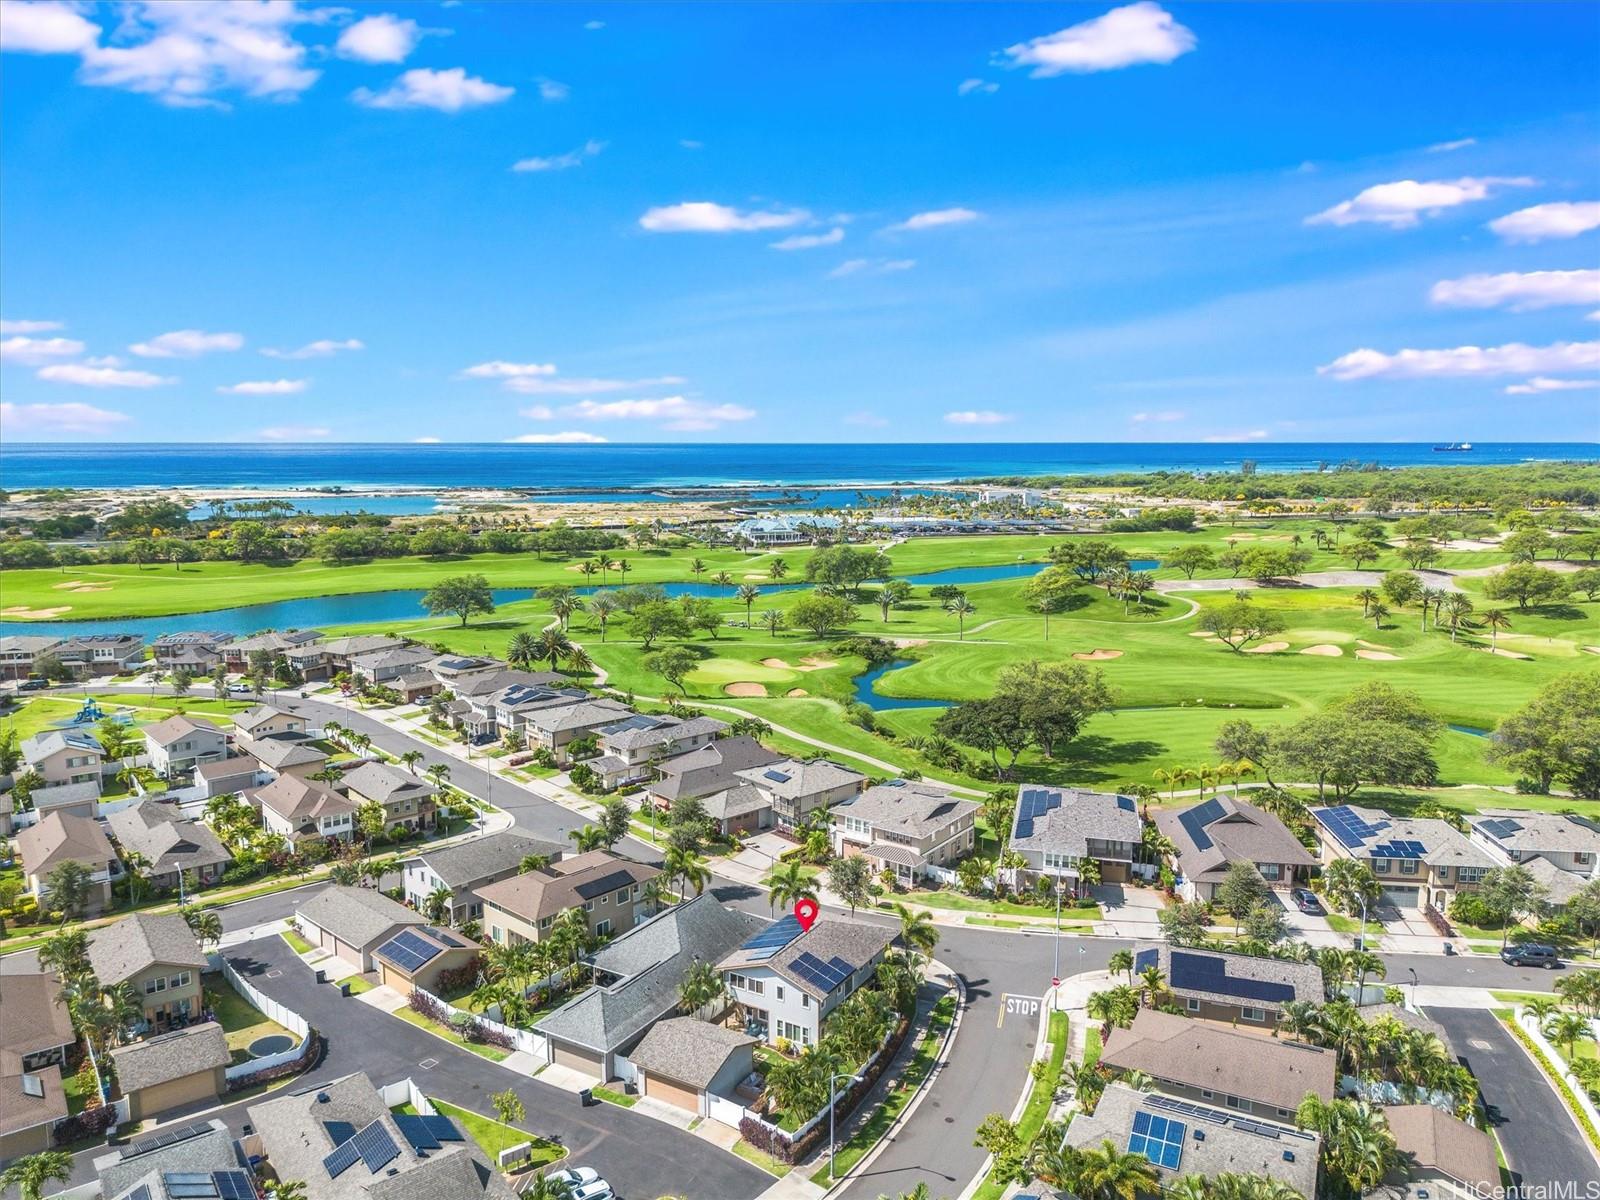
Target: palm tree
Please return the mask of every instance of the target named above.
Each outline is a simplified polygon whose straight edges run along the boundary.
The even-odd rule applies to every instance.
[[[1133,980],[1134,956],[1131,950],[1121,949],[1112,954],[1108,963],[1108,973],[1115,974],[1121,972],[1127,974],[1130,986]]]
[[[696,958],[688,967],[679,986],[679,1007],[686,1014],[695,1014],[728,995],[726,985],[712,962]]]
[[[0,1192],[15,1186],[20,1190],[21,1200],[40,1200],[45,1186],[53,1182],[66,1182],[71,1179],[72,1157],[64,1151],[43,1151],[17,1160],[0,1173]]]
[[[670,846],[664,856],[664,868],[669,880],[682,880],[683,888],[693,887],[697,895],[702,894],[711,875],[704,859],[693,850],[685,847]]]
[[[548,866],[550,861],[550,856],[546,854],[529,854],[522,857],[518,865],[518,874],[524,874],[541,870]]]
[[[945,610],[958,617],[958,640],[964,640],[964,623],[967,616],[972,615],[978,610],[965,595],[957,595],[949,600],[945,605]]]
[[[1165,976],[1158,966],[1151,964],[1138,973],[1145,994],[1151,1007],[1155,1007],[1156,997],[1165,985]]]
[[[775,868],[763,882],[769,891],[769,912],[781,904],[787,908],[791,908],[804,898],[816,903],[818,895],[814,880],[806,876],[800,863],[791,861],[780,868]]]
[[[1509,616],[1503,609],[1493,608],[1484,612],[1481,617],[1482,623],[1491,630],[1491,652],[1495,650],[1499,630],[1511,628],[1511,622]]]
[[[1390,615],[1390,610],[1383,603],[1374,603],[1369,610],[1367,615],[1374,621],[1375,629],[1382,629],[1382,620]]]
[[[1375,589],[1367,588],[1356,593],[1353,599],[1362,605],[1364,618],[1370,616],[1371,608],[1374,604],[1379,603],[1381,599],[1380,595]]]
[[[736,593],[736,599],[746,607],[746,626],[749,626],[751,619],[751,610],[754,602],[761,594],[760,588],[752,583],[745,583],[740,585]]]
[[[774,557],[769,564],[767,572],[769,578],[775,581],[781,580],[788,572],[788,566],[785,560],[780,557]]]
[[[196,937],[203,952],[207,944],[218,947],[223,933],[222,921],[216,910],[189,908],[182,910],[187,924]]]
[[[903,904],[895,903],[894,911],[901,924],[899,937],[903,945],[916,957],[930,958],[939,941],[939,934],[930,913],[924,910],[914,910]]]
[[[265,1189],[268,1200],[306,1200],[306,1185],[303,1181],[293,1180],[289,1181],[279,1180],[266,1182]]]
[[[399,761],[406,766],[413,776],[417,774],[417,764],[423,759],[423,753],[419,750],[412,749],[406,751],[399,755]]]
[[[723,570],[716,573],[713,577],[713,582],[719,586],[724,587],[732,587],[734,583],[732,575],[727,570]]]
[[[1592,1037],[1589,1019],[1581,1014],[1570,1010],[1564,1010],[1551,1017],[1544,1025],[1543,1032],[1554,1042],[1565,1047],[1569,1061],[1574,1057],[1576,1042]]]
[[[435,924],[443,923],[448,919],[453,893],[447,885],[440,883],[424,898],[423,910],[428,919]]]
[[[586,580],[591,579],[594,574],[601,573],[601,568],[596,561],[590,560],[585,560],[578,564],[578,570],[583,575]]]
[[[694,557],[687,566],[691,574],[697,582],[702,574],[704,574],[708,568],[706,563],[700,557]]]
[[[1169,785],[1169,798],[1175,799],[1177,790],[1184,784],[1194,779],[1196,773],[1190,768],[1182,766],[1176,766],[1169,768],[1156,768],[1151,775],[1159,782]]]
[[[436,788],[442,788],[450,776],[450,769],[448,765],[440,763],[436,763],[426,767],[423,773]]]
[[[762,623],[767,629],[769,636],[776,637],[786,620],[785,614],[781,610],[769,609],[763,611]]]
[[[130,909],[147,894],[150,886],[148,878],[145,872],[151,862],[145,854],[125,847],[121,856],[127,873],[128,901]]]
[[[587,610],[597,625],[602,637],[602,643],[606,640],[607,625],[610,618],[617,608],[617,602],[612,596],[605,592],[601,592],[591,597],[587,605]]]
[[[1137,1200],[1138,1195],[1158,1192],[1160,1181],[1158,1173],[1144,1154],[1121,1152],[1112,1140],[1105,1138],[1100,1147],[1085,1149],[1081,1154],[1074,1191],[1083,1200]]]
[[[1297,1041],[1314,1034],[1318,1027],[1319,1011],[1316,1005],[1309,1001],[1294,1000],[1285,1002],[1281,1010],[1279,1028],[1290,1035]]]
[[[1473,610],[1472,601],[1462,592],[1450,592],[1444,603],[1443,609],[1445,622],[1450,627],[1452,643],[1456,641],[1460,626],[1467,623],[1467,619]]]
[[[612,563],[614,569],[618,570],[625,584],[627,575],[631,569],[631,564],[627,558],[619,558]]]
[[[568,837],[574,841],[576,850],[581,853],[607,848],[608,840],[606,830],[593,824],[587,824],[581,829],[569,831]]]
[[[541,631],[537,640],[537,659],[548,659],[550,671],[556,670],[558,661],[569,656],[574,651],[574,645],[561,627],[553,625]]]
[[[510,639],[507,651],[507,659],[511,665],[525,668],[531,665],[540,655],[539,641],[530,633],[524,631],[516,634]]]

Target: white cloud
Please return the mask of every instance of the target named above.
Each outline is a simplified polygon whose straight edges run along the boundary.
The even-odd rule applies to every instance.
[[[77,340],[61,337],[41,338],[19,335],[0,340],[0,361],[18,362],[27,365],[37,365],[57,359],[77,356],[85,350],[85,344]]]
[[[538,156],[522,159],[513,164],[512,170],[518,172],[544,172],[565,170],[581,166],[586,159],[600,154],[606,146],[605,142],[590,139],[582,147],[560,155],[552,156]]]
[[[1405,180],[1375,185],[1365,189],[1353,198],[1306,218],[1304,223],[1343,226],[1366,222],[1379,224],[1398,229],[1415,227],[1423,215],[1433,216],[1453,207],[1488,198],[1496,188],[1533,186],[1538,181],[1527,177],[1464,177],[1456,180],[1425,181]]]
[[[1131,415],[1130,421],[1136,424],[1155,423],[1169,423],[1182,421],[1186,419],[1187,415],[1184,411],[1168,410],[1170,411],[1146,412],[1138,412]]]
[[[1436,283],[1429,293],[1432,303],[1453,307],[1482,308],[1507,307],[1512,311],[1527,311],[1563,305],[1591,305],[1600,302],[1600,268],[1557,271],[1539,271],[1524,273],[1476,274]]]
[[[1472,346],[1431,350],[1403,349],[1391,355],[1367,348],[1359,349],[1318,368],[1318,373],[1337,379],[1466,377],[1570,371],[1600,368],[1600,341],[1566,342],[1540,347],[1517,343],[1487,348]]]
[[[1585,390],[1600,387],[1600,380],[1592,379],[1585,380],[1552,378],[1543,376],[1536,376],[1521,384],[1508,386],[1504,390],[1506,395],[1530,395],[1569,390]]]
[[[963,80],[958,86],[958,95],[965,96],[976,93],[981,94],[991,94],[998,90],[1000,84],[974,77]]]
[[[516,91],[512,87],[495,84],[467,74],[463,67],[441,70],[417,68],[403,73],[382,93],[360,88],[352,93],[352,99],[363,106],[384,109],[430,108],[444,112],[455,113],[466,109],[501,103],[509,99]]]
[[[857,427],[874,428],[880,428],[887,427],[890,423],[888,419],[874,412],[863,410],[846,415],[842,420],[844,424]]]
[[[124,365],[124,360],[117,355],[106,355],[102,356],[86,356],[83,361],[86,365],[98,367],[120,367]]]
[[[706,201],[651,207],[639,219],[639,225],[647,231],[661,233],[715,233],[746,232],[789,228],[807,221],[811,215],[803,209],[771,211],[741,211],[733,207]]]
[[[552,364],[528,363],[519,363],[500,360],[494,360],[477,364],[464,369],[461,373],[462,378],[510,378],[526,376],[548,376],[556,374],[557,368]]]
[[[320,339],[291,350],[272,348],[264,348],[259,352],[264,356],[277,359],[298,360],[332,356],[342,351],[360,351],[366,348],[364,343],[357,339],[334,340],[328,339]]]
[[[337,39],[336,50],[340,56],[368,63],[401,63],[407,58],[420,40],[421,31],[416,21],[389,14],[378,14],[364,18],[345,28]]]
[[[749,420],[757,415],[755,411],[740,405],[727,403],[714,405],[680,396],[662,398],[607,401],[581,400],[563,410],[564,414],[590,420],[621,420],[664,423],[664,428],[681,431],[703,431],[713,429],[724,423]]]
[[[258,435],[261,439],[269,441],[288,442],[310,441],[328,437],[332,431],[328,427],[291,425],[271,427],[260,430]]]
[[[606,27],[606,21],[596,19],[584,22],[583,29],[590,31],[597,31]]]
[[[171,358],[190,358],[214,351],[237,351],[245,344],[242,335],[234,332],[210,333],[192,329],[183,329],[162,334],[148,341],[129,345],[130,352],[142,357]]]
[[[827,274],[829,278],[843,278],[856,275],[871,275],[895,273],[912,269],[916,266],[916,260],[912,259],[857,258],[844,261]]]
[[[963,207],[952,207],[947,209],[934,210],[915,214],[906,220],[888,227],[889,231],[904,232],[912,232],[971,222],[980,218],[981,214],[971,209]]]
[[[1466,138],[1440,142],[1425,147],[1427,153],[1447,153],[1477,145],[1477,138],[1468,137]]]
[[[1201,439],[1207,443],[1223,444],[1263,440],[1270,436],[1267,429],[1253,429],[1250,430],[1211,435]]]
[[[570,95],[570,86],[555,80],[544,78],[537,79],[539,94],[541,99],[547,102],[558,102],[566,100]]]
[[[555,411],[547,405],[537,404],[519,410],[520,415],[526,418],[540,421],[554,419]]]
[[[1196,48],[1196,35],[1151,0],[1142,1],[1110,10],[1102,16],[1005,49],[1006,66],[1031,68],[1032,78],[1051,77],[1066,73],[1089,73],[1145,64],[1167,64]]]
[[[1012,415],[990,410],[963,410],[947,412],[943,418],[946,423],[964,426],[991,426],[1006,423],[1013,419]]]
[[[1533,243],[1546,240],[1571,238],[1600,226],[1600,201],[1584,202],[1556,202],[1529,207],[1491,221],[1488,227],[1506,241],[1516,243]]]
[[[580,396],[621,391],[636,391],[661,387],[677,387],[687,382],[683,377],[669,376],[631,380],[581,377],[559,378],[531,375],[506,377],[503,384],[506,390],[526,395]]]
[[[801,250],[837,244],[844,239],[845,234],[842,228],[836,227],[822,234],[808,235],[796,234],[770,244],[771,249],[783,251]]]
[[[557,433],[542,434],[538,433],[527,433],[507,439],[509,443],[532,444],[605,444],[609,440],[602,436],[583,431],[564,431]]]
[[[165,104],[180,107],[224,107],[215,94],[236,91],[255,98],[292,99],[311,87],[322,73],[305,65],[308,49],[291,34],[296,25],[327,21],[326,10],[304,10],[291,0],[186,0],[182,4],[139,0],[121,7],[115,45],[89,44],[76,48],[82,59],[81,80],[88,85],[113,87],[153,96]]]
[[[302,379],[276,379],[278,380],[245,381],[232,385],[220,386],[215,390],[221,394],[245,395],[260,396],[297,394],[306,390],[310,381]]]
[[[424,435],[411,439],[412,444],[427,445],[436,444],[440,444],[442,440],[438,437],[429,435]]]
[[[0,423],[11,433],[75,433],[104,434],[131,420],[128,415],[77,402],[58,404],[16,404],[0,401]]]
[[[149,388],[178,382],[175,378],[163,377],[140,370],[124,370],[103,366],[98,367],[74,363],[43,366],[36,374],[41,380],[98,388]]]
[[[21,0],[0,0],[0,50],[47,54],[83,52],[97,43],[101,32],[98,26],[84,18],[71,4],[51,2],[28,2]]]
[[[0,319],[0,335],[23,335],[56,331],[64,328],[64,323],[57,321],[35,320],[8,320]]]

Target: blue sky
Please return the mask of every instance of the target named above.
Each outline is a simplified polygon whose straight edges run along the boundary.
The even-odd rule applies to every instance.
[[[1596,440],[1600,432],[1600,27],[1588,4],[1133,4],[748,5],[294,4],[288,0],[109,4],[0,0],[0,383],[7,440],[1053,441]]]

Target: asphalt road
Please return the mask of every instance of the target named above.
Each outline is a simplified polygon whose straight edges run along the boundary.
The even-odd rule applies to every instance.
[[[1500,1113],[1495,1129],[1507,1161],[1526,1195],[1581,1195],[1580,1189],[1600,1176],[1600,1166],[1560,1098],[1537,1065],[1494,1014],[1486,1010],[1430,1008],[1427,1014],[1447,1029],[1457,1053],[1478,1078],[1484,1102]],[[1555,1190],[1565,1185],[1571,1191]]]

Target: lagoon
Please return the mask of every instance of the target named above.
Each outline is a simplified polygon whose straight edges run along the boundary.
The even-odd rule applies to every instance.
[[[935,708],[948,708],[951,702],[921,698],[886,697],[876,691],[874,685],[877,680],[889,672],[911,665],[914,660],[898,659],[871,669],[852,678],[853,699],[876,712],[904,709]]]

